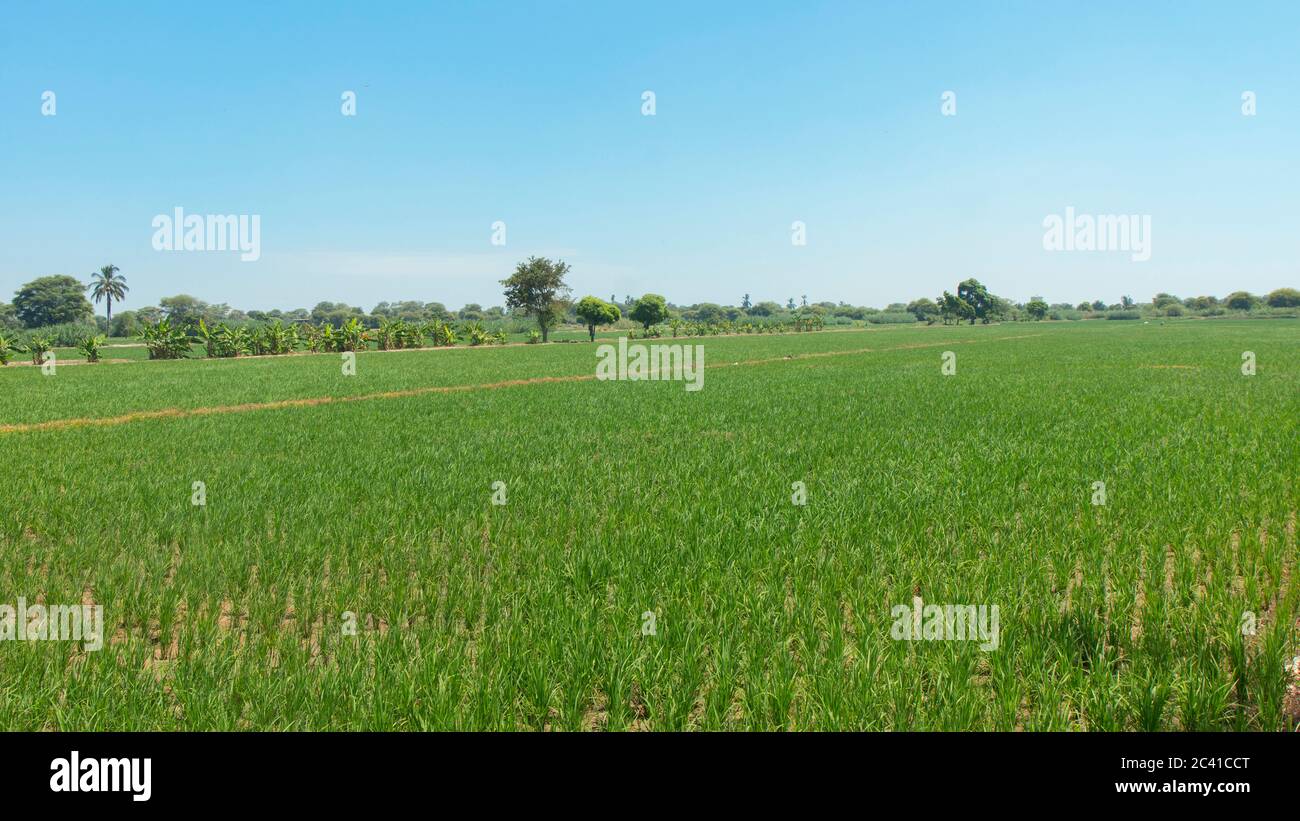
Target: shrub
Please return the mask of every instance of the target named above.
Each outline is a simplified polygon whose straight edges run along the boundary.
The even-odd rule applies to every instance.
[[[1121,311],[1111,311],[1106,314],[1106,320],[1138,320],[1142,317],[1139,311]]]

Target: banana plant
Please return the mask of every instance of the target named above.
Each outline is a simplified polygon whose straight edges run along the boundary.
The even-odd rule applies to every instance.
[[[11,354],[15,347],[14,342],[6,337],[0,332],[0,366],[8,365]]]
[[[208,327],[204,319],[200,318],[197,328],[197,338],[204,344],[207,358],[213,358],[217,356],[217,347],[218,341],[215,331]],[[161,324],[168,320],[162,320]]]
[[[430,324],[432,329],[430,334],[436,347],[451,346],[456,345],[457,339],[457,335],[455,329],[447,322],[440,320],[435,320]]]
[[[488,341],[489,335],[485,328],[478,322],[468,322],[464,327],[465,334],[471,346],[478,346],[483,344]]]
[[[384,318],[380,320],[380,324],[376,331],[376,337],[378,349],[386,351],[400,346],[400,344],[394,344],[399,337],[398,333],[400,320],[395,320]]]
[[[84,338],[77,346],[79,351],[85,356],[87,362],[92,363],[99,362],[102,346],[106,338],[101,335],[92,335]]]
[[[29,338],[26,349],[31,355],[33,365],[39,365],[43,364],[43,358],[46,353],[52,350],[53,345],[53,341],[49,336],[39,335],[34,335]]]
[[[352,317],[344,324],[340,330],[343,351],[362,351],[368,348],[369,335],[364,327],[356,317]]]

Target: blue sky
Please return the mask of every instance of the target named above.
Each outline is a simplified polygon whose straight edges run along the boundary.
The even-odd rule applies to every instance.
[[[63,272],[83,278],[109,261],[121,267],[132,289],[124,309],[182,292],[245,309],[309,307],[324,299],[369,307],[382,300],[501,303],[499,280],[530,253],[568,260],[575,296],[659,292],[678,304],[800,297],[876,305],[936,294],[973,275],[1002,296],[1067,301],[1266,290],[1300,284],[1300,5],[1293,3],[653,3],[364,3],[74,4],[6,2],[0,34],[0,301],[34,276]],[[154,251],[152,218],[179,206],[188,212],[261,215],[261,259],[242,263],[236,253]],[[1043,219],[1070,206],[1083,213],[1151,215],[1152,255],[1146,263],[1119,252],[1044,251]],[[339,112],[344,90],[357,93],[357,117]],[[790,244],[795,219],[807,224],[807,246]],[[42,92],[56,92],[56,116],[41,116]],[[942,116],[941,94],[956,92],[957,116]],[[497,219],[508,226],[504,248],[489,242]],[[1243,117],[1241,94],[1256,93],[1257,115]],[[656,116],[640,113],[645,90],[656,93]]]

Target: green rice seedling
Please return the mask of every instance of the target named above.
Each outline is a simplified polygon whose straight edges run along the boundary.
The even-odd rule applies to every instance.
[[[1176,323],[881,325],[838,332],[708,337],[705,389],[690,393],[673,381],[596,381],[590,345],[444,347],[398,355],[358,351],[356,378],[340,377],[338,355],[143,362],[62,370],[51,380],[26,367],[0,370],[0,431],[10,491],[0,496],[0,589],[30,601],[102,603],[109,626],[99,651],[61,642],[0,642],[1,729],[429,729],[720,730],[724,729],[1287,730],[1288,661],[1299,653],[1300,576],[1295,572],[1300,363],[1299,329],[1283,319]],[[948,635],[895,638],[893,607],[999,605],[997,647]],[[1239,370],[1245,349],[1259,361],[1253,377]],[[943,352],[956,353],[956,375],[942,374]]]

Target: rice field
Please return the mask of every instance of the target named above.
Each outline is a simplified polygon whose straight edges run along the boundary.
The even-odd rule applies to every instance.
[[[1188,321],[1157,324],[1103,322],[927,327],[677,340],[705,346],[707,380],[695,393],[672,381],[598,381],[590,343],[360,353],[349,377],[335,354],[60,367],[52,377],[33,367],[0,368],[0,603],[101,604],[106,622],[101,650],[70,641],[0,641],[0,730],[833,730],[1289,730],[1298,720],[1289,664],[1300,653],[1296,531],[1300,453],[1300,325],[1293,321]],[[997,649],[969,640],[897,640],[895,608],[921,603],[998,606]],[[1257,372],[1243,376],[1243,351],[1253,351]],[[955,354],[955,374],[943,375],[944,352]]]

